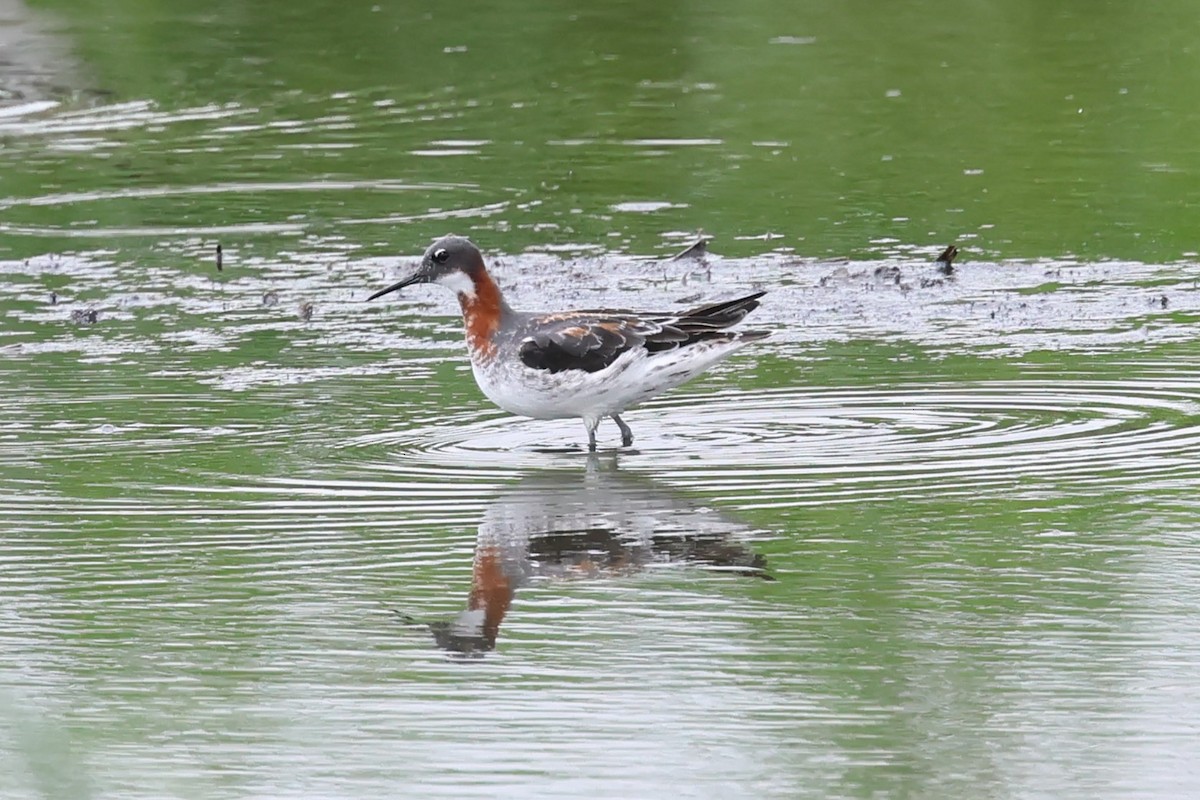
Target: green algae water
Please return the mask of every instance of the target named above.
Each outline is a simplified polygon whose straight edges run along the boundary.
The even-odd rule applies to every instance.
[[[1200,292],[1192,210],[1199,186],[1196,17],[1188,4],[936,2],[910,8],[863,2],[480,7],[461,4],[212,3],[190,11],[139,2],[0,2],[0,790],[2,798],[731,797],[1189,797],[1200,791],[1200,549]],[[768,290],[749,324],[774,332],[696,381],[628,413],[637,446],[621,450],[610,424],[591,458],[579,422],[513,419],[488,405],[470,378],[455,302],[429,286],[365,303],[406,269],[434,236],[452,231],[475,239],[513,306],[675,308]],[[707,257],[670,260],[702,231],[712,238]],[[952,241],[963,251],[949,271],[932,261]]]

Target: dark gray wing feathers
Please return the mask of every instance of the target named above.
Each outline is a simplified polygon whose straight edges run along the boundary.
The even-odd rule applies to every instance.
[[[631,348],[642,347],[652,353],[688,346],[702,341],[734,339],[738,334],[721,330],[740,321],[757,307],[764,291],[746,297],[701,307],[679,315],[657,314],[639,316],[589,311],[548,315],[532,320],[533,330],[519,346],[519,357],[526,366],[555,373],[567,370],[599,371],[609,366]]]

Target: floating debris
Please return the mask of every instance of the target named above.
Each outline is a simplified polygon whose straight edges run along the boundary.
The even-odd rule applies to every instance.
[[[876,268],[873,273],[874,277],[877,282],[900,284],[902,276],[901,270],[898,266],[890,265],[883,265]]]
[[[74,309],[71,313],[71,322],[78,324],[95,324],[98,320],[98,311],[94,308],[86,309]]]
[[[314,306],[312,302],[305,302],[300,305],[298,311],[298,315],[300,319],[306,322],[311,320],[314,312]]]
[[[277,305],[280,301],[279,293],[275,290],[269,290],[262,295],[262,304],[268,307]]]
[[[831,285],[842,284],[849,282],[852,277],[850,272],[846,266],[839,266],[830,273],[820,278],[818,282],[819,286],[823,287]]]
[[[952,274],[954,269],[953,262],[959,251],[955,244],[951,244],[943,250],[935,260],[940,265],[939,269],[944,275],[948,275]]]
[[[698,234],[698,238],[684,249],[670,258],[669,260],[674,261],[685,259],[693,259],[704,258],[708,253],[707,247],[711,239],[701,231]]]
[[[222,246],[219,244],[217,244],[216,249],[216,267],[218,271],[223,271],[223,255]]]

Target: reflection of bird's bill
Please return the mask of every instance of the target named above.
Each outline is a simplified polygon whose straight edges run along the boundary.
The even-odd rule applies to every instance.
[[[432,635],[438,647],[460,657],[479,658],[494,647],[498,623],[494,626],[487,625],[484,610],[468,608],[448,620],[438,620],[427,623],[421,622],[411,615],[398,610],[392,610],[402,625],[426,628]],[[493,631],[490,637],[485,633],[489,630]]]
[[[639,479],[608,470],[591,469],[574,477],[559,471],[532,474],[509,488],[486,509],[478,532],[471,589],[466,609],[452,619],[428,625],[439,647],[454,653],[479,657],[495,647],[500,626],[518,589],[531,578],[560,579],[601,579],[636,573],[650,567],[689,565],[774,580],[765,571],[765,558],[753,550],[748,542],[754,531],[727,515]]]

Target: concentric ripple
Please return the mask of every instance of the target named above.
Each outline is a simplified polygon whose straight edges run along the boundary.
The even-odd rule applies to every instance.
[[[873,388],[801,387],[669,396],[625,415],[637,437],[635,450],[616,451],[616,429],[604,423],[599,438],[628,469],[651,469],[663,477],[745,504],[774,506],[856,501],[865,497],[976,492],[989,488],[1043,490],[1067,481],[1079,492],[1091,487],[1135,483],[1144,487],[1200,474],[1200,427],[1193,422],[1200,407],[1200,384],[1190,378],[1151,376],[1120,381],[1031,379]],[[434,427],[414,427],[348,441],[349,448],[383,447],[392,467],[498,473],[546,466],[548,460],[583,459],[584,427],[575,420],[539,421],[487,415]]]

